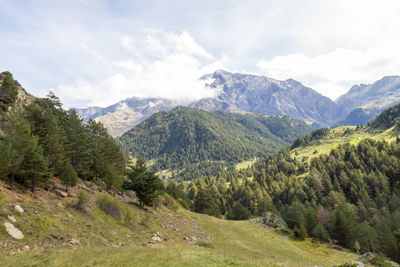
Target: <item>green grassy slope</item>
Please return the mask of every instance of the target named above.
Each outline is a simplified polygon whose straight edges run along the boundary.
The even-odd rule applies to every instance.
[[[8,236],[3,227],[0,228],[0,252],[1,266],[227,266],[231,265],[244,266],[329,266],[346,262],[357,258],[356,254],[334,250],[313,243],[309,240],[299,241],[288,239],[276,231],[264,229],[247,221],[228,221],[179,209],[175,211],[162,206],[156,210],[151,208],[147,211],[138,209],[136,205],[119,202],[120,208],[130,212],[133,220],[128,223],[117,220],[103,212],[94,202],[94,196],[92,196],[90,213],[82,213],[71,206],[77,200],[55,200],[47,202],[35,202],[29,201],[20,203],[26,212],[20,215],[13,211],[13,202],[6,201],[3,195],[0,208],[0,223],[8,222],[7,215],[13,215],[18,220],[15,224],[26,236],[21,240],[14,240]],[[163,242],[151,241],[151,234],[158,232]],[[29,251],[22,251],[26,244],[30,247]],[[73,239],[79,242],[74,244]]]
[[[313,158],[318,156],[322,154],[328,154],[331,150],[336,148],[340,145],[346,143],[356,144],[365,139],[370,138],[368,139],[378,140],[382,141],[383,140],[390,142],[396,139],[398,132],[394,126],[384,130],[373,130],[366,127],[362,128],[358,128],[354,126],[344,126],[333,129],[331,129],[329,135],[322,138],[313,142],[307,146],[302,146],[291,150],[290,153],[299,160],[301,160],[304,158],[309,161]]]

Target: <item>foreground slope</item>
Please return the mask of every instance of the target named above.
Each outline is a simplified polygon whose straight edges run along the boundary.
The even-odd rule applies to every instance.
[[[74,208],[77,199],[72,197],[61,199],[46,191],[40,192],[41,202],[30,194],[0,184],[1,199],[0,206],[0,224],[8,221],[7,216],[12,215],[18,220],[15,224],[26,236],[21,240],[14,240],[7,235],[2,226],[0,230],[0,256],[3,266],[125,266],[226,266],[230,265],[251,266],[331,266],[356,259],[357,255],[344,251],[337,251],[309,241],[295,241],[273,230],[268,230],[246,221],[228,221],[175,208],[167,203],[168,208],[161,206],[156,209],[150,208],[146,211],[138,208],[133,199],[128,196],[119,195],[117,205],[125,213],[129,212],[133,219],[129,222],[116,218],[114,213],[109,213],[94,202],[100,197],[97,187],[88,183],[80,183],[79,187],[84,188],[90,192],[89,211],[83,212]],[[14,211],[14,204],[19,204],[26,211],[20,215]],[[69,193],[73,195],[77,192],[73,190]],[[158,241],[154,236],[161,237]]]
[[[189,173],[195,177],[210,174],[214,174],[218,171],[223,170],[227,163],[231,165],[247,159],[263,156],[287,145],[297,137],[310,132],[311,128],[303,122],[291,119],[286,116],[267,116],[251,114],[245,114],[222,112],[210,112],[184,107],[178,107],[171,111],[158,113],[148,119],[122,135],[119,139],[120,145],[135,157],[141,157],[146,160],[155,160],[154,169],[158,171],[166,169],[177,170],[194,168],[201,171]],[[180,177],[188,180],[192,178],[177,174]]]

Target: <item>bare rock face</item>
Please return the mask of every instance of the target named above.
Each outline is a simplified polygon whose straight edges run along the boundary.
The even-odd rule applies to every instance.
[[[10,223],[4,223],[5,230],[6,230],[9,235],[16,239],[23,239],[24,237],[23,233],[17,228],[12,224]]]
[[[222,70],[218,70],[211,74],[203,76],[202,79],[214,81],[207,86],[219,91],[219,95],[211,99],[201,100],[190,105],[191,107],[208,110],[237,111],[241,111],[269,115],[287,115],[293,118],[302,120],[308,123],[318,126],[326,126],[334,122],[337,118],[337,104],[328,98],[292,79],[282,81],[260,76],[227,72]]]
[[[79,115],[80,115],[86,120],[92,119],[101,122],[112,136],[116,137],[121,135],[126,131],[138,124],[153,114],[162,111],[169,111],[178,105],[178,103],[171,100],[160,98],[143,98],[133,97],[121,101],[105,108],[94,108],[92,107],[84,109],[75,109]]]
[[[364,124],[372,120],[384,110],[391,106],[400,103],[400,76],[387,76],[371,84],[363,84],[355,85],[345,94],[340,97],[335,101],[339,109],[339,116],[343,118],[343,119],[333,126],[350,125],[358,125],[362,123]]]

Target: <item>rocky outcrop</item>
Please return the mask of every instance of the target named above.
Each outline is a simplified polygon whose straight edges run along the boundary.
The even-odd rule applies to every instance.
[[[276,214],[272,212],[265,212],[262,216],[262,217],[253,218],[249,220],[249,221],[258,225],[264,228],[273,228],[277,229],[282,228],[286,228],[288,227],[286,223],[281,217]]]

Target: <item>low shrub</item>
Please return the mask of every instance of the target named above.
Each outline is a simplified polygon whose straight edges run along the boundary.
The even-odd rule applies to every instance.
[[[106,193],[103,193],[98,196],[97,200],[97,204],[100,209],[108,215],[119,221],[123,216],[122,211],[119,204],[116,199],[113,198],[113,197]]]
[[[89,211],[90,196],[89,195],[86,191],[82,190],[80,190],[79,192],[78,190],[77,197],[78,200],[77,203],[73,206],[77,209],[83,212],[84,212],[88,213]]]
[[[293,231],[289,228],[281,228],[277,231],[279,232],[286,235],[293,235]]]
[[[107,193],[101,193],[98,197],[96,202],[99,208],[106,214],[112,217],[119,222],[124,225],[128,227],[133,227],[135,221],[139,221],[137,217],[131,208],[119,200],[114,198]]]
[[[196,243],[196,245],[207,248],[211,248],[214,249],[215,247],[212,243],[200,241]]]
[[[49,231],[52,226],[54,225],[53,221],[49,218],[45,216],[39,216],[34,219],[34,221],[35,225],[43,231]]]
[[[164,193],[164,194],[157,197],[153,202],[153,207],[156,208],[156,209],[162,207],[160,206],[164,206],[171,210],[175,211],[179,209],[179,205],[174,198],[167,193]]]

